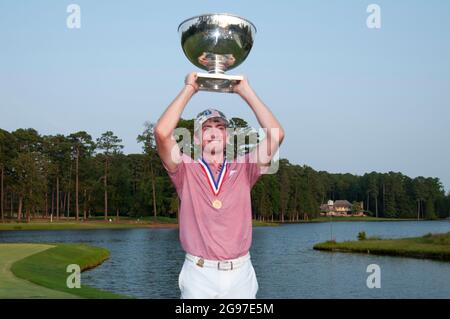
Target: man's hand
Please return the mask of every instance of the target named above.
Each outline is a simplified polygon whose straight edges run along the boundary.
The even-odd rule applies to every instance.
[[[250,86],[246,77],[238,84],[234,88],[234,92],[239,94],[248,104],[255,114],[262,128],[266,129],[266,136],[258,145],[254,151],[259,165],[265,166],[270,164],[272,158],[278,149],[284,138],[284,131],[281,125],[269,109],[259,98]]]
[[[192,72],[188,74],[185,79],[185,85],[188,86],[192,87],[194,91],[194,93],[198,92],[199,87],[197,83],[197,72]]]
[[[240,81],[239,82],[238,84],[233,87],[233,91],[238,94],[242,97],[251,92],[252,92],[252,88],[251,88],[249,83],[247,77],[244,77],[244,79]]]

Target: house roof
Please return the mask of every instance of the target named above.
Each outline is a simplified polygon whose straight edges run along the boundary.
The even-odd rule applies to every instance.
[[[330,209],[333,210],[339,207],[343,207],[346,208],[351,209],[353,205],[348,201],[346,200],[336,200],[330,208],[328,205],[329,204],[321,204],[320,206],[320,210],[323,211],[329,211]]]
[[[337,207],[351,207],[352,205],[349,201],[345,200],[338,200],[334,202],[334,206]]]

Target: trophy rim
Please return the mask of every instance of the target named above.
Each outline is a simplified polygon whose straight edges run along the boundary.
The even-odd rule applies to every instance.
[[[235,14],[227,13],[205,13],[207,14],[202,14],[191,17],[184,20],[180,23],[177,29],[177,32],[180,32],[180,29],[183,24],[191,20],[196,19],[200,17],[207,16],[217,16],[215,15],[224,16],[228,16],[238,18],[243,20],[250,24],[253,28],[256,35],[257,31],[257,29],[255,25],[249,20],[241,16]]]

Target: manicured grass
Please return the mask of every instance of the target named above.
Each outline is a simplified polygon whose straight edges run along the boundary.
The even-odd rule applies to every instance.
[[[13,222],[5,223],[0,223],[0,231],[29,230],[73,230],[96,229],[120,229],[143,228],[170,227],[177,227],[177,218],[163,217],[158,216],[156,220],[152,217],[147,216],[138,219],[123,217],[117,222],[113,220],[112,222],[105,221],[101,218],[96,217],[90,220],[82,222],[83,221],[68,220],[62,219],[51,222],[47,220],[33,220],[29,223],[22,222],[22,223]],[[280,223],[265,222],[253,220],[253,226],[257,227],[262,226],[276,226]]]
[[[321,243],[315,245],[313,249],[336,252],[347,252],[366,253],[382,255],[399,256],[418,258],[425,258],[450,261],[450,232],[445,234],[430,234],[420,237],[397,239],[370,239],[358,241],[351,241],[339,242],[329,241]]]
[[[350,216],[344,217],[345,216],[329,217],[322,216],[311,220],[310,222],[330,222],[331,219],[333,222],[346,221],[371,221],[375,222],[390,221],[408,221],[417,220],[415,219],[410,219],[390,218],[384,218],[367,216],[365,217],[359,217],[355,216],[355,217]]]
[[[156,220],[155,222],[155,218],[152,216],[147,216],[139,219],[142,221],[147,221],[145,222],[164,224],[177,224],[177,220],[176,218],[161,216],[157,216]]]
[[[40,298],[53,298],[62,299],[77,298],[77,296],[63,292],[54,290],[38,285],[26,280],[16,277],[11,270],[11,266],[16,262],[31,255],[41,252],[54,247],[53,245],[37,244],[0,244],[0,299],[17,299]]]
[[[87,286],[81,281],[81,288],[68,289],[66,281],[70,273],[66,272],[68,265],[73,264],[79,265],[82,271],[95,267],[108,258],[109,254],[107,249],[78,244],[58,244],[53,247],[24,258],[14,263],[11,268],[12,273],[17,277],[47,288],[64,293],[84,298],[127,298],[127,297],[105,291]],[[115,275],[119,276],[121,274],[111,274],[111,277]]]
[[[254,219],[252,223],[254,227],[260,227],[271,226],[269,227],[274,226],[279,226],[280,224],[281,223],[274,222],[270,222],[255,220]]]
[[[18,223],[14,221],[7,223],[0,223],[0,231],[5,230],[5,231],[16,230],[49,230],[92,229],[112,229],[135,228],[162,227],[166,226],[169,227],[173,227],[176,223],[176,219],[165,217],[158,217],[156,221],[152,218],[146,217],[141,219],[121,218],[117,222],[113,220],[112,222],[104,221],[103,218],[95,218],[91,220],[83,221],[76,221],[72,219],[67,220],[63,219],[50,221],[48,220],[33,220],[29,223]]]
[[[135,228],[140,226],[138,225],[119,224],[95,223],[88,223],[66,222],[40,223],[35,223],[31,223],[25,224],[20,223],[0,224],[0,230],[6,231],[15,230],[58,230],[81,229],[104,229],[127,228]]]
[[[104,221],[103,217],[97,216],[85,221],[76,221],[73,219],[65,219],[55,220],[51,223],[48,219],[42,220],[33,220],[29,223],[24,222],[20,223],[13,221],[5,223],[0,223],[0,231],[25,230],[72,230],[95,229],[118,229],[141,228],[166,227],[177,227],[177,219],[175,218],[158,216],[156,221],[152,215],[139,218],[122,217],[116,222],[112,216],[112,222]],[[368,221],[372,222],[395,221],[410,221],[416,219],[402,219],[386,218],[364,217],[332,217],[332,222],[351,221]],[[330,217],[319,217],[308,221],[290,222],[285,220],[285,224],[298,223],[307,223],[330,222]],[[268,226],[276,226],[284,224],[277,221],[271,222],[264,222],[257,220],[253,220],[253,227]]]
[[[380,218],[368,216],[364,217],[356,217],[349,216],[345,217],[337,216],[332,218],[328,217],[321,216],[319,217],[307,220],[303,220],[295,221],[286,220],[282,223],[277,220],[272,223],[270,223],[271,225],[275,224],[294,224],[313,223],[334,222],[345,222],[352,221],[359,222],[364,221],[371,222],[404,221],[414,221],[417,219],[411,219],[389,218]]]

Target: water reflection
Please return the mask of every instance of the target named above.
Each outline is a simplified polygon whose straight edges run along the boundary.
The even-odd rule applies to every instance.
[[[312,249],[315,243],[329,239],[331,225],[327,223],[317,223],[255,228],[251,253],[260,286],[258,298],[450,298],[450,285],[446,282],[450,275],[450,264],[445,262],[404,258],[367,255],[319,252]],[[108,248],[112,255],[102,266],[84,273],[82,279],[84,283],[107,290],[140,298],[179,298],[177,279],[183,260],[183,252],[179,244],[177,229],[118,229],[106,230],[28,231],[0,232],[0,242],[71,242],[84,243]],[[426,222],[341,222],[332,224],[333,234],[337,240],[354,240],[358,232],[364,230],[370,236],[379,236],[390,238],[417,236],[430,232],[450,232],[450,221],[431,221]],[[380,265],[382,274],[381,289],[368,289],[366,285],[366,266],[372,263]]]

